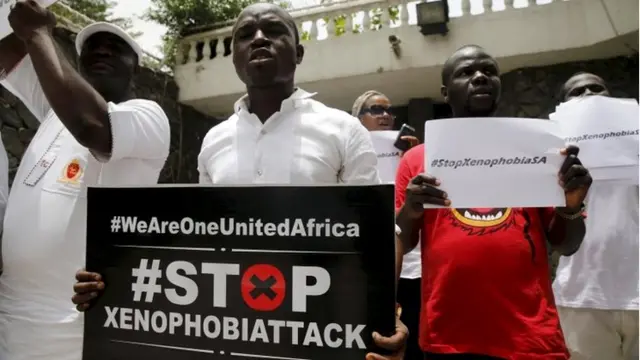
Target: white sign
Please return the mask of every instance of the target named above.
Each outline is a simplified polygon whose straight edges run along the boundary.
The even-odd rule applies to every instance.
[[[7,36],[14,32],[8,22],[8,17],[10,12],[10,8],[18,1],[16,0],[0,0],[0,39],[3,39]],[[42,7],[48,7],[59,0],[36,0]]]
[[[440,188],[447,192],[453,208],[533,207],[566,206],[564,192],[558,182],[558,174],[565,157],[559,153],[564,146],[564,138],[558,134],[558,124],[547,120],[518,118],[456,118],[427,121],[425,125],[425,171],[441,181]],[[424,207],[439,207],[431,204]]]
[[[377,168],[382,182],[387,183],[394,183],[395,181],[396,172],[400,159],[400,150],[394,147],[394,143],[398,135],[399,131],[374,131],[370,132],[374,148],[378,158],[378,166]]]
[[[566,142],[576,144],[580,147],[579,159],[590,170],[594,181],[605,181],[627,179],[637,184],[639,156],[640,111],[637,101],[630,99],[621,99],[599,96],[590,96],[583,98],[577,98],[558,106],[555,113],[550,114],[550,119],[558,123]]]

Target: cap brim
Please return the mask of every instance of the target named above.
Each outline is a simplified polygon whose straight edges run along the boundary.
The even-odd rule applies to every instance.
[[[89,25],[84,28],[77,34],[75,43],[77,54],[80,56],[84,42],[94,34],[102,32],[110,33],[124,40],[133,50],[137,54],[140,65],[142,61],[142,50],[138,43],[125,31],[118,26],[110,23],[102,22],[98,22]]]

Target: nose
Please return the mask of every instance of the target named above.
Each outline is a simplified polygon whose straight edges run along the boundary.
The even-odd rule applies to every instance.
[[[93,53],[95,55],[99,55],[103,56],[108,57],[112,55],[111,49],[108,46],[104,45],[99,45],[94,48]]]
[[[488,82],[488,78],[484,73],[480,71],[476,71],[473,76],[471,81],[473,85],[486,85]]]
[[[595,95],[596,93],[587,88],[586,88],[582,95],[583,96],[588,96]]]
[[[253,47],[259,47],[264,46],[267,42],[268,44],[268,39],[263,32],[259,29],[255,32],[252,42]]]

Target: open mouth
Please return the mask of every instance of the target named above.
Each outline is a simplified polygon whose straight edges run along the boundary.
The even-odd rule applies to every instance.
[[[273,55],[266,49],[257,49],[252,52],[250,56],[249,62],[253,63],[257,63],[269,61],[273,60]]]

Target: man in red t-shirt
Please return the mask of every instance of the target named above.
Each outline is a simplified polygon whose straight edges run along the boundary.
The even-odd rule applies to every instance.
[[[562,360],[569,359],[554,302],[547,258],[546,239],[563,255],[571,255],[578,249],[585,233],[582,204],[592,179],[577,157],[578,148],[570,147],[562,151],[568,156],[559,172],[559,181],[565,190],[567,206],[562,208],[424,209],[423,203],[451,206],[446,194],[446,185],[424,173],[424,145],[409,150],[401,160],[397,173],[396,192],[397,223],[400,228],[401,245],[405,253],[415,247],[421,233],[422,267],[422,308],[420,326],[420,344],[426,359],[461,359]],[[442,71],[442,93],[446,102],[451,106],[454,117],[485,117],[494,115],[501,87],[497,62],[479,46],[465,46],[454,53],[446,62]]]

